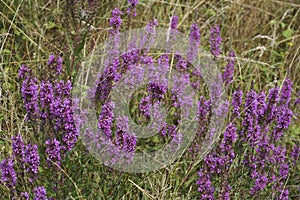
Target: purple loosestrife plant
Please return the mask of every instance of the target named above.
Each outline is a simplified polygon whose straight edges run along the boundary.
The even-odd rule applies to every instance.
[[[116,142],[119,147],[122,147],[122,149],[129,153],[134,153],[137,140],[137,139],[134,134],[129,133],[129,121],[128,117],[124,116],[117,118],[117,123],[116,138]]]
[[[111,34],[115,34],[119,33],[120,28],[122,23],[121,15],[123,15],[123,11],[122,13],[119,8],[115,8],[112,12],[112,17],[110,19],[109,24],[113,29],[111,30]]]
[[[245,138],[249,143],[252,146],[250,147],[254,147],[255,145],[256,140],[260,131],[260,127],[259,127],[257,119],[258,115],[257,112],[257,108],[258,104],[257,99],[258,96],[256,92],[252,89],[251,91],[247,93],[245,105],[245,113],[244,117],[243,122],[244,129],[242,134],[244,134]]]
[[[56,136],[61,143],[64,151],[70,151],[74,146],[78,138],[79,134],[75,126],[74,114],[73,112],[71,91],[72,87],[70,81],[57,80],[51,75],[39,82],[36,78],[32,78],[27,67],[21,66],[19,77],[23,79],[22,87],[21,91],[26,110],[29,117],[28,120],[33,120],[40,131],[47,131],[44,129],[50,128],[53,133],[50,137]],[[50,73],[54,70],[59,75],[62,71],[62,59],[58,56],[56,59],[54,55],[50,55],[47,63],[50,68]]]
[[[295,166],[299,158],[300,150],[299,146],[295,145],[294,146],[290,154],[290,157],[294,166]]]
[[[200,194],[200,198],[201,200],[208,199],[215,199],[214,197],[214,193],[215,189],[210,180],[210,174],[209,172],[204,170],[205,169],[202,169],[198,172],[199,178],[196,183],[198,186],[198,191]]]
[[[47,64],[47,69],[41,78],[33,77],[30,69],[23,64],[20,69],[19,76],[22,80],[22,87],[21,91],[27,114],[27,120],[31,122],[38,144],[24,144],[21,137],[17,136],[13,137],[12,140],[13,158],[21,168],[26,173],[18,173],[18,177],[32,184],[39,182],[38,175],[40,166],[43,170],[42,159],[40,159],[39,151],[45,152],[48,168],[55,163],[61,166],[61,161],[65,158],[69,151],[73,149],[79,137],[79,133],[75,125],[77,121],[74,117],[74,112],[72,102],[73,101],[71,92],[72,88],[71,80],[64,81],[59,78],[63,75],[63,59],[59,56],[50,55]],[[45,199],[42,190],[40,197],[38,191],[37,189],[36,199]],[[53,179],[52,182],[58,186],[58,180]],[[61,180],[63,179],[63,174],[58,174]],[[54,167],[55,169],[59,171],[57,167]]]
[[[22,192],[20,196],[22,198],[20,199],[29,200],[30,196],[28,192]]]
[[[128,0],[129,8],[127,10],[128,15],[136,16],[137,15],[136,11],[136,7],[139,2],[138,0]]]
[[[289,104],[291,99],[292,85],[292,83],[290,79],[288,78],[286,78],[283,83],[283,85],[281,89],[280,94],[279,102],[282,104]]]
[[[233,178],[242,171],[241,179],[245,176],[254,180],[245,182],[246,189],[253,198],[261,198],[265,188],[272,186],[274,193],[274,199],[288,199],[289,189],[284,187],[292,167],[288,164],[287,147],[282,144],[282,139],[290,125],[294,114],[290,109],[292,83],[289,79],[285,79],[280,90],[276,87],[270,90],[268,95],[263,91],[256,91],[252,89],[247,93],[243,104],[243,90],[235,89],[232,100],[232,117],[219,141],[218,145],[205,157],[199,169],[197,185],[200,199],[230,199],[230,193],[236,192],[237,188],[232,183]],[[192,98],[177,98],[178,94],[183,94],[182,85],[194,84],[193,89],[199,89],[200,83],[193,82],[192,75],[202,78],[200,72],[193,71],[191,76],[191,63],[198,53],[198,48],[200,44],[200,31],[197,25],[193,24],[190,29],[190,45],[185,59],[175,53],[175,70],[181,73],[180,78],[172,80],[174,85],[170,93],[168,89],[167,73],[170,69],[170,57],[164,54],[158,57],[156,66],[155,58],[147,55],[150,50],[150,44],[155,40],[155,28],[158,24],[156,20],[150,21],[146,28],[146,34],[140,38],[144,48],[142,51],[135,49],[135,44],[129,44],[132,48],[127,52],[119,52],[118,48],[120,44],[119,34],[121,29],[123,12],[119,9],[115,8],[109,21],[110,28],[109,59],[104,61],[105,70],[98,80],[94,98],[101,103],[101,110],[98,120],[98,127],[103,131],[105,138],[93,133],[89,128],[86,131],[91,140],[100,141],[94,146],[99,147],[99,154],[105,144],[113,159],[111,163],[116,163],[124,155],[130,162],[137,145],[137,139],[129,129],[129,119],[125,116],[114,116],[114,103],[110,98],[110,93],[114,86],[122,77],[123,73],[136,72],[136,80],[127,80],[127,84],[135,85],[137,80],[144,76],[143,65],[150,65],[150,82],[145,90],[146,94],[139,101],[138,107],[143,115],[150,118],[151,114],[159,114],[159,108],[170,94],[173,107],[179,110],[188,106]],[[73,114],[71,95],[72,86],[70,81],[57,80],[63,72],[63,59],[58,56],[50,55],[47,65],[51,71],[51,75],[45,75],[43,81],[33,77],[31,72],[25,65],[21,66],[19,77],[23,80],[22,89],[22,95],[28,119],[33,121],[41,136],[38,140],[46,155],[46,160],[48,164],[53,162],[60,166],[67,153],[73,149],[79,136],[75,126],[75,120]],[[16,184],[13,161],[19,160],[24,162],[24,166],[31,179],[36,177],[40,164],[37,145],[24,143],[19,135],[12,138],[12,139],[12,146],[13,160],[6,159],[1,162],[0,168],[2,173],[1,182],[13,188]],[[196,155],[208,127],[214,98],[208,99],[201,96],[197,106],[197,114],[199,121],[196,140],[191,148]],[[221,44],[220,29],[217,25],[210,29],[210,51],[216,60],[221,53]],[[170,137],[174,146],[181,142],[182,136],[177,125],[164,122],[160,132],[162,136]],[[234,70],[234,54],[231,50],[222,78],[225,86],[232,86]],[[178,22],[178,16],[172,16],[170,24],[169,45],[176,37]],[[37,199],[47,199],[47,191],[42,185],[32,189],[32,198]],[[127,14],[129,18],[136,15],[136,7],[139,0],[128,0]],[[296,164],[299,156],[299,147],[295,146],[290,153],[291,162]],[[228,109],[228,100],[216,111],[221,113]],[[236,167],[233,161],[241,159],[245,165]],[[219,96],[221,89],[216,87],[213,92],[212,97]],[[24,194],[24,198],[29,198],[29,194]],[[40,184],[35,182],[33,187]]]
[[[265,114],[267,106],[266,99],[266,95],[264,91],[261,91],[258,95],[257,101],[258,103],[257,107],[258,121],[260,122],[264,121]]]
[[[233,161],[240,152],[245,152],[243,156],[244,169],[248,171],[247,178],[253,179],[253,182],[249,182],[249,195],[256,197],[265,193],[265,189],[272,187],[274,199],[288,199],[289,193],[289,189],[284,186],[290,173],[291,167],[295,165],[293,161],[299,156],[299,150],[296,146],[290,153],[290,159],[288,159],[287,148],[282,143],[282,139],[284,134],[291,124],[293,113],[289,106],[290,84],[287,80],[280,93],[277,87],[271,88],[267,97],[264,91],[258,92],[252,89],[246,94],[244,106],[243,103],[243,92],[239,89],[235,89],[232,99],[232,118],[233,122],[229,122],[226,129],[222,140],[220,140],[219,145],[212,150],[203,160],[202,168],[206,170],[210,178],[209,185],[216,186],[218,193],[218,198],[225,199],[230,199],[230,190],[235,190],[230,184],[230,177],[233,173],[229,170]],[[201,194],[206,194],[210,191],[209,187],[201,187]],[[203,177],[203,169],[201,171],[198,183],[198,188],[200,182],[204,185],[204,181],[200,181]],[[203,108],[199,110],[199,116],[204,116]],[[238,146],[234,144],[238,136]],[[286,99],[289,101],[281,101],[280,98]],[[215,198],[216,193],[209,198]],[[221,178],[216,179],[214,175]],[[240,108],[244,108],[244,114],[242,109]],[[204,126],[201,130],[205,130]]]
[[[196,137],[191,146],[189,150],[195,155],[197,155],[198,150],[201,148],[201,141],[203,138],[207,129],[208,124],[209,120],[209,116],[211,107],[211,102],[210,100],[206,100],[204,96],[200,96],[200,98],[198,102],[197,103],[197,118],[199,122],[199,124]]]
[[[35,145],[29,144],[27,144],[25,150],[25,154],[24,158],[25,168],[26,171],[29,175],[29,181],[31,182],[37,179],[38,170],[40,163],[40,158],[38,152],[38,146],[34,144]]]
[[[8,188],[13,189],[17,182],[17,176],[16,172],[14,168],[14,163],[12,159],[3,159],[0,164],[1,176],[1,183],[8,187]]]
[[[142,98],[139,105],[139,109],[143,115],[147,118],[151,117],[150,116],[151,104],[150,106],[151,102],[151,97],[149,95],[142,97]]]
[[[222,39],[220,35],[220,30],[219,26],[212,26],[210,30],[210,51],[211,53],[215,58],[219,56],[221,52],[221,50],[220,46],[222,42]]]
[[[178,25],[178,17],[177,15],[173,15],[170,20],[170,26],[168,31],[170,32],[166,34],[168,34],[167,37],[167,41],[168,51],[172,51],[173,49],[173,44],[176,39],[176,37],[178,33],[177,27]]]
[[[156,35],[155,27],[158,26],[158,21],[156,19],[152,19],[146,26],[145,29],[145,33],[141,35],[140,41],[141,39],[140,46],[144,47],[144,54],[145,54],[150,51],[150,44],[154,42],[154,39]]]
[[[272,134],[272,138],[276,141],[277,141],[282,137],[284,129],[288,129],[288,128],[290,124],[292,119],[293,113],[287,106],[283,105],[277,107],[276,118],[276,125],[274,129]]]
[[[238,117],[240,114],[242,102],[243,92],[241,89],[236,89],[233,94],[232,101],[233,113],[234,117]]]
[[[178,20],[178,16],[177,15],[173,15],[171,19],[171,29],[175,30],[176,28],[177,30]]]
[[[11,138],[12,142],[12,145],[13,157],[20,162],[22,162],[24,159],[25,148],[25,144],[24,143],[21,135],[16,135]]]
[[[198,53],[200,42],[200,30],[197,24],[195,23],[191,25],[190,30],[190,35],[189,48],[187,52],[187,60],[191,63],[193,62],[196,57]]]
[[[42,186],[37,186],[39,187],[35,187],[32,192],[33,192],[34,195],[33,200],[48,200],[47,195],[46,189]]]
[[[38,116],[39,111],[38,100],[38,85],[37,80],[36,78],[32,78],[28,76],[27,76],[23,82],[22,81],[21,92],[23,98],[24,104],[24,106],[28,114],[27,117],[28,120],[35,120]],[[19,77],[23,77],[22,75]]]
[[[45,143],[46,145],[46,149],[47,161],[49,165],[52,165],[52,162],[57,163],[55,164],[60,165],[61,157],[61,155],[60,150],[61,152],[60,142],[56,139],[55,138],[51,140],[47,140]],[[54,168],[56,168],[55,166]]]
[[[99,129],[101,129],[106,136],[108,138],[112,139],[112,133],[111,128],[113,124],[114,116],[113,110],[114,108],[114,103],[110,101],[107,101],[102,107],[101,113],[99,117],[98,124]]]
[[[54,72],[55,75],[60,75],[62,73],[63,59],[59,56],[55,57],[52,53],[49,57],[47,64],[48,65],[50,70],[52,71],[50,72]],[[50,76],[53,76],[53,74],[50,74]]]
[[[227,65],[225,66],[225,70],[222,76],[223,81],[226,85],[230,84],[233,80],[234,72],[234,66],[235,62],[234,59],[235,55],[233,51],[230,51],[229,56],[229,58],[227,60]]]
[[[22,64],[19,71],[18,78],[20,79],[24,79],[29,76],[29,75],[31,72],[31,70],[24,64]]]
[[[267,109],[266,108],[267,112],[266,115],[267,119],[267,123],[272,123],[270,122],[274,120],[276,115],[277,103],[279,99],[279,89],[280,88],[276,87],[271,89],[270,88],[268,96]]]

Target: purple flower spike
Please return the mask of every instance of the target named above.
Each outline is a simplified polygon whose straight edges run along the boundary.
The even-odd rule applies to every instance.
[[[258,176],[255,182],[255,184],[250,190],[250,194],[253,195],[257,192],[263,190],[266,186],[268,182],[268,178],[264,175],[260,174],[258,174]]]
[[[133,16],[136,16],[137,15],[136,11],[136,7],[139,2],[138,0],[128,0],[129,8],[127,10],[127,14],[130,15],[131,15],[131,12]],[[133,14],[132,12],[133,10]]]
[[[38,149],[37,145],[32,145],[30,144],[26,146],[25,155],[25,163],[26,171],[34,175],[38,174],[38,169],[40,162],[40,158],[38,153]]]
[[[150,96],[146,96],[142,98],[139,105],[139,108],[142,114],[146,116],[144,117],[150,117],[151,104],[151,100]]]
[[[279,173],[284,179],[288,177],[287,176],[289,172],[289,165],[285,163],[284,163],[280,165],[280,168]]]
[[[59,56],[58,55],[56,62],[56,73],[57,75],[61,74],[62,70],[62,66],[63,62],[62,58]]]
[[[236,90],[234,91],[236,92],[234,92],[232,100],[233,112],[234,115],[237,116],[240,114],[240,109],[242,104],[242,100],[243,94],[242,90],[238,89]]]
[[[267,122],[270,122],[275,119],[276,114],[277,104],[279,97],[279,91],[278,87],[276,87],[269,90],[269,91],[267,107]]]
[[[197,24],[195,23],[191,25],[190,30],[190,35],[189,46],[187,54],[187,58],[190,63],[192,63],[196,57],[198,53],[198,49],[200,44],[200,30]]]
[[[234,70],[234,66],[235,62],[234,59],[235,55],[233,51],[230,51],[229,55],[229,59],[228,57],[227,62],[228,62],[225,68],[225,70],[223,74],[223,82],[227,85],[233,81]]]
[[[21,199],[29,200],[29,196],[30,197],[28,192],[22,192],[20,195]]]
[[[210,51],[214,57],[218,57],[216,56],[220,55],[221,51],[220,47],[222,40],[222,38],[220,36],[220,30],[219,26],[213,26],[212,28],[211,26],[210,33]]]
[[[111,32],[112,34],[116,34],[118,33],[122,23],[121,15],[123,15],[123,11],[122,13],[119,8],[115,8],[112,12],[112,17],[110,19],[109,25],[114,28],[113,29]]]
[[[61,155],[60,150],[61,150],[60,146],[60,142],[54,138],[53,140],[48,140],[45,142],[47,147],[46,146],[47,162],[50,164],[52,164],[51,160],[52,161],[56,163],[56,164],[60,165]]]
[[[18,159],[19,161],[23,161],[24,157],[25,146],[21,135],[16,135],[18,136],[13,136],[11,140],[12,140],[12,145],[13,157]]]
[[[177,29],[178,21],[178,16],[174,15],[173,17],[172,15],[171,22],[171,29]]]
[[[290,79],[288,78],[286,78],[283,83],[283,85],[281,89],[280,96],[280,103],[285,104],[283,103],[288,104],[289,104],[291,97],[292,87],[292,83]]]
[[[300,150],[300,149],[297,145],[295,145],[292,150],[290,154],[290,158],[292,159],[294,166],[299,158]]]
[[[214,199],[214,191],[215,189],[210,180],[210,173],[205,173],[203,169],[201,169],[198,173],[199,177],[199,181],[198,179],[196,183],[198,186],[198,190],[201,194],[201,199]]]
[[[22,64],[20,68],[18,77],[19,79],[23,79],[29,75],[27,74],[31,71],[30,70],[25,64]]]
[[[39,187],[35,187],[33,190],[34,197],[33,200],[48,200],[47,195],[46,189],[42,186],[37,186]]]
[[[52,54],[50,54],[47,64],[48,66],[52,65],[55,59],[55,56]]]
[[[14,163],[12,159],[4,159],[0,164],[1,176],[2,174],[0,181],[5,184],[7,187],[12,188],[16,185],[17,179],[16,173],[14,169]]]
[[[38,101],[38,90],[39,86],[36,78],[30,79],[32,78],[27,77],[22,83],[21,91],[23,100],[24,102],[24,106],[28,114],[27,119],[31,119],[36,118],[39,112]]]
[[[282,129],[286,129],[288,128],[290,124],[292,119],[293,113],[289,108],[283,105],[279,107],[278,106],[276,118],[277,125],[277,129],[282,130]]]
[[[109,138],[113,137],[112,136],[112,133],[111,128],[113,124],[114,115],[113,111],[114,107],[115,106],[113,102],[107,102],[102,106],[102,110],[100,116],[99,115],[98,125],[99,129],[101,129],[105,135]]]

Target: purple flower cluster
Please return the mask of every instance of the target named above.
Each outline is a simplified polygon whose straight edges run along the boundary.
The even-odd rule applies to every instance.
[[[129,133],[129,121],[128,117],[123,116],[118,118],[117,119],[117,124],[116,137],[116,141],[117,145],[127,152],[132,153],[135,151],[136,144],[137,140],[136,136],[133,134]]]
[[[292,150],[282,144],[282,139],[292,122],[293,113],[290,106],[291,102],[292,82],[287,77],[283,82],[281,87],[273,87],[269,92],[250,90],[243,100],[243,91],[239,88],[234,91],[231,104],[232,114],[217,146],[205,157],[201,166],[199,166],[197,185],[200,199],[230,199],[230,194],[235,192],[236,188],[230,175],[245,176],[252,181],[247,182],[248,195],[254,198],[260,198],[266,188],[272,187],[274,199],[289,199],[289,189],[285,187],[291,168],[296,165],[299,160],[300,147],[295,145]],[[185,112],[192,102],[192,98],[184,93],[185,86],[191,84],[194,89],[199,89],[200,84],[192,78],[201,78],[201,73],[191,67],[199,51],[200,39],[200,29],[196,23],[191,25],[189,47],[185,58],[175,53],[175,70],[180,73],[180,77],[172,78],[173,84],[169,92],[170,57],[166,53],[158,57],[147,56],[156,33],[155,28],[159,23],[154,19],[148,23],[139,41],[142,48],[138,50],[134,40],[129,42],[130,49],[125,52],[119,52],[120,40],[119,34],[121,29],[123,12],[119,8],[115,8],[109,21],[111,28],[109,41],[107,46],[109,57],[104,63],[105,68],[98,80],[93,100],[100,101],[101,111],[98,120],[98,127],[101,133],[95,134],[88,127],[86,136],[100,142],[93,146],[86,145],[91,149],[99,147],[100,152],[105,148],[111,153],[112,163],[117,163],[119,159],[125,156],[126,161],[130,162],[137,147],[137,138],[130,129],[130,122],[128,116],[115,116],[114,110],[115,104],[111,100],[109,95],[118,81],[120,81],[124,73],[132,73],[129,77],[135,76],[135,80],[125,79],[125,83],[134,86],[145,74],[143,69],[144,65],[151,66],[147,77],[151,80],[144,91],[146,95],[141,98],[138,107],[141,113],[147,118],[162,118],[159,111],[160,107],[171,97],[171,105],[175,110],[176,116]],[[32,187],[37,186],[31,190],[32,194],[15,190],[21,198],[47,199],[47,189],[35,182],[41,162],[38,151],[43,149],[48,166],[59,171],[52,164],[61,165],[63,159],[67,152],[73,149],[78,138],[78,134],[73,113],[71,95],[72,86],[71,81],[58,80],[53,76],[59,76],[63,71],[63,59],[59,56],[50,55],[47,65],[52,74],[45,74],[43,81],[34,78],[32,72],[26,65],[22,65],[20,69],[19,78],[23,80],[21,90],[22,96],[27,114],[27,120],[32,122],[38,133],[42,133],[37,137],[38,142],[45,139],[41,144],[45,146],[39,150],[36,144],[25,144],[20,134],[12,137],[12,157],[1,161],[1,183],[11,189],[19,189],[18,185],[22,184],[22,177],[15,170],[21,167],[24,177],[28,179]],[[214,97],[220,96],[221,89],[215,86],[210,99],[200,96],[197,106],[198,128],[196,138],[190,149],[194,156],[200,148],[208,128],[210,120]],[[177,117],[174,124],[163,121],[158,131],[162,137],[170,137],[172,148],[181,142],[183,136],[180,132],[177,124],[181,122]],[[216,61],[222,51],[221,46],[222,40],[219,26],[213,26],[210,30],[210,51]],[[230,50],[224,72],[218,78],[223,80],[225,86],[232,86],[234,73],[235,57],[234,52]],[[176,37],[179,16],[173,15],[167,35],[167,44],[171,50],[172,42]],[[130,24],[131,17],[136,15],[137,0],[128,0],[127,12]],[[229,104],[226,100],[218,109],[216,113],[221,116],[229,109]],[[242,170],[236,170],[234,161],[243,162]]]
[[[19,161],[21,161],[24,159],[25,151],[24,153],[25,148],[25,144],[24,143],[21,135],[16,135],[11,138],[12,142],[12,145],[13,157]]]
[[[187,52],[187,60],[191,63],[192,63],[198,54],[198,50],[200,43],[200,30],[197,24],[195,23],[191,25],[190,30],[190,35],[189,48]]]
[[[291,99],[292,85],[292,83],[290,79],[288,78],[286,78],[283,83],[283,85],[281,89],[280,94],[279,102],[282,104],[289,104]]]
[[[50,70],[55,72],[56,75],[58,75],[62,73],[62,69],[63,61],[61,57],[59,56],[55,57],[52,53],[49,57],[47,64],[50,68]]]
[[[240,109],[242,104],[242,100],[243,94],[242,90],[238,89],[236,90],[235,90],[232,97],[232,101],[233,113],[234,117],[238,117],[240,114]]]
[[[151,117],[150,116],[151,104],[151,98],[148,94],[147,96],[144,96],[141,100],[139,105],[139,109],[143,115],[147,118]]]
[[[201,198],[202,200],[207,199],[214,199],[214,193],[215,189],[211,182],[210,178],[210,173],[202,169],[198,172],[199,177],[199,181],[198,179],[196,183],[198,186],[198,191],[201,195]]]
[[[178,17],[179,16],[176,15],[172,16],[171,21],[171,29],[177,29],[178,21]]]
[[[150,48],[150,45],[154,42],[154,38],[156,34],[155,27],[158,26],[158,21],[156,19],[152,19],[154,20],[149,21],[145,28],[145,33],[143,34],[141,34],[140,42],[139,46],[144,48],[144,53],[145,53],[149,52]]]
[[[235,157],[235,154],[233,146],[237,138],[237,130],[234,124],[230,123],[227,127],[224,133],[223,138],[220,143],[220,145],[204,158],[204,166],[207,172],[210,176],[214,174],[216,174],[220,175],[222,180],[220,184],[221,189],[218,194],[219,198],[225,199],[229,199],[229,193],[231,189],[231,187],[226,178],[230,167]],[[199,179],[197,182],[198,185],[202,182],[208,181],[208,175],[204,176],[203,175],[202,173],[199,173]],[[209,192],[211,192],[211,189],[207,188],[205,188],[209,190],[208,191],[204,191],[204,193]],[[214,196],[212,193],[210,197],[210,198],[214,200]],[[201,199],[205,199],[208,197],[203,197],[203,194]],[[209,184],[212,185],[212,183]]]
[[[51,54],[48,59],[47,66],[48,70],[43,75],[42,81],[37,79],[26,65],[21,66],[19,74],[19,78],[22,79],[22,83],[21,92],[27,114],[27,121],[32,122],[36,137],[37,132],[42,133],[37,137],[38,143],[45,146],[46,161],[47,161],[49,167],[53,167],[57,170],[58,168],[51,164],[55,163],[59,166],[62,159],[68,151],[72,150],[78,138],[79,133],[75,125],[74,111],[73,110],[71,89],[72,89],[71,81],[67,81],[59,80],[59,76],[63,71],[63,59],[59,56],[55,56]],[[12,160],[18,168],[23,170],[16,175],[22,179],[25,179],[31,183],[36,182],[38,177],[40,162],[39,149],[38,145],[29,143],[28,145],[24,143],[21,135],[12,136]],[[47,199],[46,192],[43,188],[37,188],[33,190],[34,195],[34,199]],[[29,198],[29,194],[27,193],[18,194],[27,200]],[[39,141],[44,139],[47,138],[47,141]]]
[[[24,160],[25,169],[29,174],[31,177],[30,176],[30,181],[34,181],[32,180],[35,179],[37,174],[38,174],[38,170],[40,163],[40,158],[38,152],[38,146],[36,145],[28,144],[25,149],[25,153]]]
[[[17,182],[18,179],[25,179],[31,183],[35,182],[37,180],[37,176],[39,171],[40,163],[40,157],[38,153],[38,149],[37,145],[33,144],[25,144],[20,134],[12,137],[12,158],[3,159],[0,165],[0,170],[2,171],[1,182],[3,184],[10,188],[13,193],[14,187],[18,187]],[[21,193],[20,196],[26,199],[29,199],[29,193]],[[16,173],[15,168],[21,170]]]
[[[296,145],[295,145],[292,150],[290,154],[290,157],[292,161],[293,165],[297,165],[296,164],[299,158],[300,151],[300,147]]]
[[[55,164],[60,165],[61,156],[60,151],[61,151],[60,142],[56,139],[55,138],[52,140],[48,140],[45,142],[46,146],[46,151],[45,151],[47,156],[47,160],[49,164],[52,164],[52,162],[57,163]]]
[[[170,20],[170,26],[168,31],[170,31],[167,34],[167,39],[168,51],[172,51],[171,52],[175,49],[173,49],[173,44],[176,39],[178,31],[177,29],[178,23],[178,17],[177,15],[173,15]]]
[[[14,168],[14,163],[12,159],[3,159],[0,164],[1,176],[1,183],[5,185],[9,188],[11,189],[15,186],[17,181],[17,177],[16,172]]]
[[[101,129],[106,136],[106,137],[111,139],[112,137],[112,133],[111,128],[113,124],[114,116],[113,110],[115,105],[114,104],[113,102],[109,101],[102,106],[102,108],[98,121],[98,125],[99,129]]]
[[[239,152],[246,152],[242,155],[244,167],[249,170],[248,177],[254,180],[250,184],[249,195],[257,195],[263,192],[265,188],[271,186],[273,190],[273,197],[280,199],[288,199],[289,191],[284,185],[292,166],[294,166],[299,156],[300,151],[297,145],[290,151],[290,158],[289,160],[287,148],[281,144],[281,140],[291,123],[293,114],[290,107],[290,102],[292,87],[290,79],[285,79],[281,90],[276,87],[269,90],[268,97],[263,90],[258,93],[253,89],[246,93],[245,102],[243,105],[243,93],[239,88],[234,91],[232,99],[232,118],[233,122],[229,122],[225,131],[222,139],[217,147],[209,154],[204,159],[203,166],[209,175],[218,174],[222,182],[212,179],[209,181],[210,185],[215,182],[220,187],[218,197],[224,199],[229,199],[229,191],[233,189],[230,184],[230,173],[229,168]],[[203,175],[202,169],[197,184],[202,183],[208,183],[207,176]],[[209,187],[203,192],[204,188],[200,188],[202,195],[212,191]],[[204,108],[200,109],[198,115],[206,117]],[[215,196],[211,196],[212,200]]]
[[[110,18],[109,25],[114,29],[111,32],[111,34],[115,34],[119,33],[120,28],[122,23],[121,15],[123,15],[123,11],[122,13],[119,8],[115,8],[112,12],[112,17]]]
[[[21,66],[19,77],[23,78],[22,87],[21,91],[24,103],[28,116],[28,120],[32,120],[38,127],[42,127],[49,126],[53,130],[54,130],[53,134],[49,135],[50,138],[55,137],[61,142],[62,146],[65,151],[70,151],[74,146],[78,138],[79,134],[76,128],[75,124],[71,92],[72,87],[70,81],[57,80],[50,78],[46,80],[41,80],[39,84],[37,79],[30,76],[32,76],[29,71],[25,66]],[[56,72],[61,72],[62,64],[61,57],[58,56],[56,60],[56,64],[55,68]],[[50,55],[48,62],[48,66],[52,66],[55,60],[55,56]]]
[[[30,195],[29,194],[28,192],[22,192],[20,195],[21,199],[29,200]]]
[[[228,62],[227,65],[225,66],[225,70],[222,76],[223,82],[227,85],[233,81],[234,70],[234,66],[235,62],[234,59],[235,55],[233,51],[230,51],[229,55],[229,59],[228,57],[227,61]]]
[[[34,198],[32,199],[37,200],[48,200],[47,195],[46,189],[42,186],[37,186],[39,187],[35,187],[33,190]]]
[[[127,10],[128,15],[131,15],[136,16],[137,15],[136,11],[136,7],[139,2],[138,0],[128,0],[129,8]]]
[[[31,79],[28,75],[22,83],[21,90],[22,97],[24,101],[24,106],[28,114],[27,119],[34,120],[37,118],[39,112],[38,99],[38,88],[37,79],[35,78]],[[20,75],[20,77],[23,77],[23,75]]]
[[[222,39],[220,35],[220,30],[219,26],[212,26],[210,30],[210,51],[213,56],[216,57],[219,55],[220,55],[221,51],[220,46],[222,42]]]

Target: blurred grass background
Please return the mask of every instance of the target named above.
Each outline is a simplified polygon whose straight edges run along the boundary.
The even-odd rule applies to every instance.
[[[286,76],[290,77],[294,86],[293,94],[295,99],[296,93],[300,88],[300,0],[294,0],[213,0],[209,1],[175,0],[166,1],[158,0],[140,0],[137,9],[137,16],[130,21],[124,16],[122,30],[144,27],[150,19],[157,18],[159,26],[167,28],[173,12],[179,16],[179,31],[188,34],[190,25],[196,21],[201,29],[201,44],[204,49],[209,49],[209,27],[218,24],[221,28],[221,35],[223,39],[222,49],[225,56],[231,48],[235,51],[237,58],[234,86],[239,86],[245,90],[249,90],[251,82],[255,83],[255,89],[268,89],[276,84],[280,85]],[[118,7],[126,12],[127,7],[127,1],[101,0],[90,6],[86,0],[0,0],[0,84],[0,157],[3,158],[10,153],[10,139],[13,134],[22,133],[28,142],[32,137],[32,132],[26,124],[20,92],[20,83],[17,77],[18,71],[21,64],[27,64],[36,73],[42,73],[50,53],[62,55],[66,72],[66,78],[74,78],[81,63],[97,43],[106,39],[109,31],[109,19],[113,8]],[[66,181],[65,194],[70,199],[187,199],[196,197],[197,189],[193,181],[187,181],[184,187],[180,185],[180,180],[174,179],[177,174],[184,173],[185,168],[178,164],[173,167],[142,175],[131,175],[113,171],[103,166],[85,151],[83,146],[79,142],[65,163],[65,172],[69,175],[70,181]],[[300,136],[299,123],[299,115],[294,117],[293,126],[291,130],[291,140],[299,140]],[[8,199],[10,195],[0,189],[0,193],[4,199]]]

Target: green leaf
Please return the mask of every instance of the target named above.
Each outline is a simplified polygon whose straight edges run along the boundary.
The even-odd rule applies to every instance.
[[[12,53],[11,50],[7,49],[4,49],[1,54],[11,54]]]
[[[82,49],[83,49],[85,41],[83,40],[76,48],[74,52],[74,55],[77,56],[78,56]]]
[[[46,24],[46,29],[47,29],[50,30],[48,29],[58,28],[58,27],[54,22],[50,22]]]
[[[207,9],[206,11],[208,15],[213,16],[217,15],[216,14],[216,12],[212,9]]]
[[[13,28],[14,34],[18,36],[20,35],[20,33],[17,28]]]
[[[278,22],[275,20],[271,20],[270,23],[272,25],[274,25]]]
[[[291,38],[293,36],[294,30],[290,28],[289,28],[284,31],[283,32],[283,36],[286,38]]]
[[[282,29],[284,29],[286,25],[284,22],[281,22],[280,24]]]

